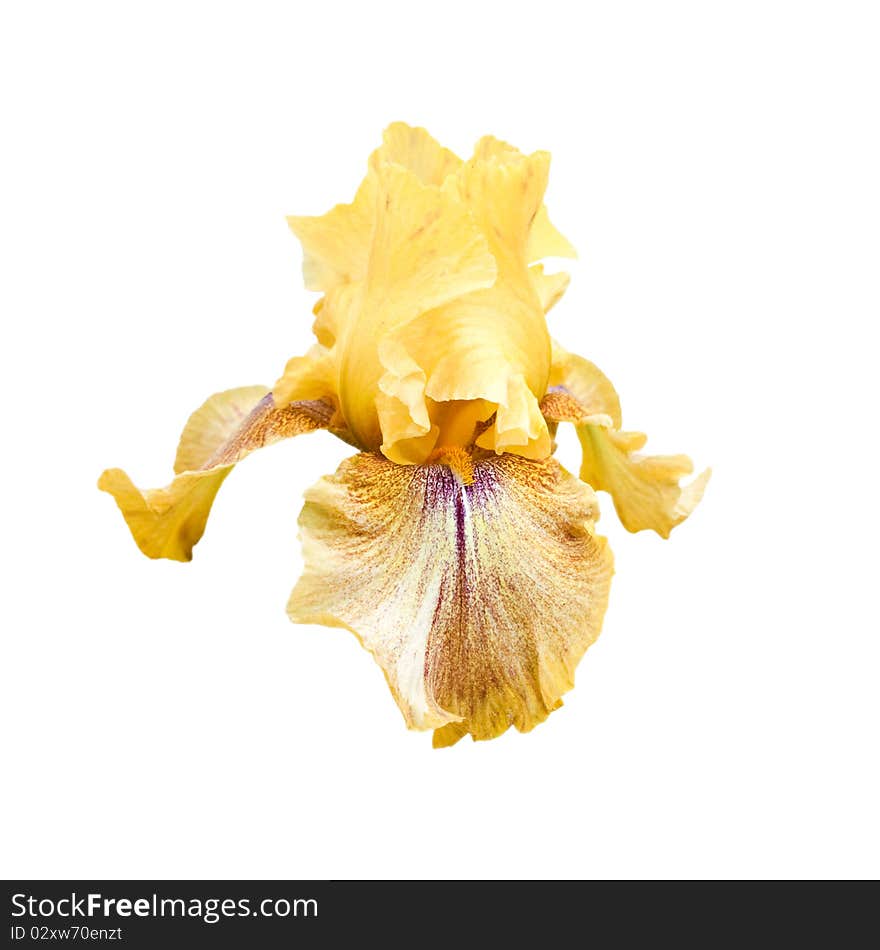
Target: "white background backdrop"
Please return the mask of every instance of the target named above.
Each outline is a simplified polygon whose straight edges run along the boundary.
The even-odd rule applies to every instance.
[[[5,3],[0,28],[3,372],[3,871],[4,876],[311,877],[877,876],[878,872],[877,357],[880,145],[877,6],[852,3],[540,3],[349,4]],[[605,495],[603,520],[618,566],[602,639],[586,656],[564,708],[530,734],[433,752],[428,734],[408,733],[374,662],[345,631],[291,626],[283,606],[301,567],[295,524],[303,490],[347,455],[348,447],[321,433],[257,453],[227,480],[193,564],[147,561],[134,546],[112,500],[94,487],[102,468],[120,464],[144,487],[167,482],[179,431],[189,412],[217,389],[274,380],[288,357],[309,345],[311,297],[300,286],[298,247],[284,214],[321,212],[352,195],[384,125],[397,118],[422,125],[462,155],[485,132],[555,154],[548,203],[556,223],[581,251],[570,292],[550,317],[553,334],[606,370],[622,394],[626,425],[649,432],[652,451],[684,451],[716,471],[701,508],[668,541],[623,532]],[[561,460],[575,466],[574,438],[566,437]]]

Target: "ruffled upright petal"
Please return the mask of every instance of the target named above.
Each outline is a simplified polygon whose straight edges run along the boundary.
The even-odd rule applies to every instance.
[[[306,288],[310,290],[329,292],[338,285],[362,279],[366,273],[371,236],[376,214],[377,191],[375,177],[368,175],[360,186],[352,203],[338,205],[322,216],[291,216],[287,218],[288,226],[301,242],[303,249],[303,277]]]
[[[486,240],[499,271],[493,286],[460,296],[444,306],[427,310],[394,333],[396,343],[425,374],[424,394],[429,408],[451,402],[461,406],[472,400],[494,405],[497,411],[492,424],[479,435],[478,445],[499,453],[510,452],[531,458],[545,458],[550,452],[550,438],[538,405],[538,396],[544,392],[550,368],[550,343],[544,313],[562,293],[567,279],[544,275],[542,268],[528,268],[527,249],[532,222],[541,206],[549,169],[549,156],[542,152],[527,156],[493,138],[479,142],[474,158],[461,167],[458,179],[460,196]],[[476,434],[459,425],[453,430],[468,437]],[[444,446],[444,430],[441,426],[436,446]],[[390,458],[397,457],[388,451],[387,434],[382,450]],[[432,422],[436,421],[440,410],[432,410]]]
[[[371,453],[345,461],[335,476],[324,478],[310,490],[300,520],[305,572],[291,595],[288,610],[293,621],[344,627],[354,632],[379,663],[410,728],[437,729],[435,745],[447,745],[469,732],[476,740],[494,738],[512,726],[527,732],[561,704],[561,695],[573,686],[576,663],[599,634],[608,594],[613,561],[604,540],[594,535],[595,497],[592,490],[566,473],[553,459],[535,463],[512,455],[473,458],[456,449],[434,463],[401,467]]]
[[[546,206],[542,205],[536,214],[531,226],[527,250],[527,257],[529,262],[536,262],[548,257],[577,258],[577,252],[573,245],[556,228],[551,222]]]
[[[362,444],[373,449],[390,442],[380,428],[376,406],[379,382],[386,370],[381,363],[379,351],[386,341],[423,313],[432,311],[470,292],[492,285],[498,272],[484,235],[476,228],[467,209],[445,190],[421,182],[416,175],[399,165],[388,165],[382,172],[380,201],[384,209],[373,234],[367,278],[360,293],[351,295],[349,310],[338,322],[339,395],[345,420]]]
[[[471,159],[464,162],[421,129],[394,122],[369,160],[367,175],[352,204],[337,206],[321,218],[290,218],[291,227],[303,242],[307,286],[325,291],[315,309],[314,329],[322,349],[290,361],[275,390],[280,405],[306,394],[336,399],[342,417],[361,447],[379,450],[402,465],[419,463],[453,434],[465,448],[477,438],[489,449],[538,459],[548,454],[551,440],[537,402],[546,389],[551,353],[545,315],[564,293],[569,276],[545,272],[539,258],[574,255],[573,248],[551,223],[543,202],[551,160],[545,151],[527,155],[491,135],[480,140]],[[476,428],[493,412],[484,413],[487,404],[497,410],[488,427]]]
[[[648,439],[643,433],[621,431],[621,415],[619,398],[610,381],[590,362],[554,344],[554,361],[550,376],[551,387],[540,405],[550,423],[571,422],[575,424],[582,449],[581,479],[596,489],[609,492],[623,526],[633,532],[650,528],[666,539],[674,527],[686,519],[700,501],[712,471],[707,469],[685,487],[680,484],[682,478],[692,473],[694,465],[686,455],[644,456],[637,454]]]
[[[166,488],[139,490],[122,469],[108,469],[100,477],[98,487],[114,497],[138,547],[149,557],[185,561],[191,560],[193,547],[202,536],[216,493],[233,467],[254,450],[292,436],[329,426],[334,412],[333,404],[317,401],[297,403],[278,409],[266,387],[244,387],[215,394],[191,415],[182,433],[174,466],[176,477]]]
[[[546,273],[542,264],[536,264],[529,267],[529,272],[533,286],[540,302],[542,309],[546,315],[561,298],[569,286],[571,276],[565,272]]]
[[[420,181],[427,185],[440,186],[452,175],[456,173],[462,164],[461,159],[448,149],[442,146],[423,128],[410,126],[402,122],[395,122],[386,128],[383,134],[383,144],[371,157],[371,167],[378,169],[389,163],[401,165],[417,176]]]
[[[412,358],[403,345],[392,337],[388,337],[379,345],[379,359],[385,371],[379,382],[379,393],[376,398],[379,426],[383,436],[381,451],[389,459],[400,464],[408,464],[425,458],[433,448],[440,428],[432,423],[425,394],[426,376],[424,371]]]

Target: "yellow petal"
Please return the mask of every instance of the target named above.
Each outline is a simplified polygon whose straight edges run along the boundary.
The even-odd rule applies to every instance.
[[[440,427],[439,445],[448,444],[444,438],[459,437],[461,446],[471,443],[476,422],[492,415],[483,408],[490,405],[498,413],[489,433],[480,444],[493,451],[514,451],[529,457],[545,457],[549,452],[549,439],[534,390],[543,382],[541,344],[547,330],[533,319],[533,313],[500,303],[505,294],[494,289],[469,294],[454,303],[417,318],[391,338],[381,351],[406,353],[407,359],[398,362],[395,377],[413,384],[410,394],[411,421],[425,427],[427,422]],[[395,440],[411,434],[397,427],[390,428],[383,422],[383,453],[393,459]],[[387,373],[381,384],[382,391],[390,394],[392,379]],[[453,406],[462,419],[455,420],[449,411]],[[429,421],[419,414],[428,407]],[[404,377],[403,366],[411,371]]]
[[[574,247],[556,228],[551,221],[546,206],[542,204],[530,216],[526,252],[527,262],[532,263],[547,257],[577,258],[577,253]],[[485,136],[477,143],[473,161],[480,162],[495,159],[499,161],[516,163],[524,157],[520,151],[510,144],[491,136]],[[546,160],[549,172],[549,153],[534,153]]]
[[[394,122],[383,132],[383,145],[371,158],[371,163],[375,168],[388,163],[401,165],[416,175],[423,184],[441,186],[447,178],[458,170],[462,162],[454,153],[443,147],[423,128],[410,126],[402,122]]]
[[[621,428],[621,413],[619,397],[611,382],[594,364],[580,356],[567,352],[554,340],[552,346],[552,364],[547,389],[562,387],[576,399],[588,414],[604,414],[611,418],[613,427],[617,429]]]
[[[352,205],[339,206],[322,218],[291,218],[291,226],[302,237],[311,286],[326,290],[316,309],[315,331],[322,348],[290,362],[275,390],[280,404],[297,398],[334,397],[356,443],[401,463],[417,463],[454,435],[470,445],[489,405],[498,410],[494,420],[480,431],[481,445],[497,452],[513,452],[536,459],[548,455],[552,441],[537,404],[547,387],[551,352],[545,314],[561,296],[569,280],[566,274],[545,274],[542,265],[528,267],[535,256],[570,253],[572,249],[551,224],[543,204],[550,159],[546,151],[527,155],[494,137],[483,138],[466,164],[440,145],[424,130],[396,122],[386,130],[382,146],[371,155],[367,177]]]
[[[403,123],[394,123],[385,130],[382,146],[371,155],[366,175],[351,204],[339,204],[322,216],[290,216],[287,223],[303,245],[303,277],[307,289],[328,292],[339,285],[364,279],[368,268],[372,232],[379,212],[379,178],[384,168],[393,163],[405,167],[425,184],[438,186],[461,165],[461,160],[450,151],[442,147],[423,129],[410,127]]]
[[[331,350],[320,344],[314,344],[306,355],[294,357],[289,360],[281,377],[276,381],[273,392],[276,405],[280,407],[294,401],[329,399],[335,401],[337,389],[335,362]]]
[[[521,151],[514,146],[492,135],[487,135],[480,138],[476,144],[474,150],[473,161],[481,162],[492,159],[515,159],[522,156]]]
[[[216,493],[234,465],[256,449],[298,434],[328,426],[334,413],[332,404],[316,401],[298,403],[277,409],[266,387],[245,387],[216,394],[191,415],[181,436],[174,468],[176,476],[170,485],[162,489],[139,490],[122,469],[108,469],[100,477],[97,487],[113,495],[139,548],[149,557],[186,561],[191,560],[193,547],[201,537]]]
[[[596,412],[591,412],[580,402],[562,387],[548,391],[540,404],[540,411],[544,416],[554,436],[558,422],[568,422],[577,425],[591,424],[610,429],[613,425],[613,419],[607,414]]]
[[[577,252],[573,246],[555,227],[550,220],[546,207],[543,204],[536,214],[531,227],[527,249],[527,258],[530,263],[549,257],[577,258]]]
[[[191,414],[181,434],[173,469],[175,474],[202,469],[240,428],[252,411],[267,395],[269,390],[261,385],[233,389],[213,395]]]
[[[538,151],[530,155],[524,155],[509,147],[489,158],[481,140],[473,158],[463,166],[461,173],[463,197],[471,209],[476,221],[489,241],[492,252],[498,261],[500,271],[520,284],[526,276],[528,260],[527,251],[531,228],[541,207],[549,176],[550,156],[547,152]]]
[[[534,287],[540,301],[541,307],[545,314],[561,299],[570,282],[570,276],[564,272],[546,274],[542,264],[535,264],[528,269]]]
[[[349,327],[349,332],[373,330],[376,340],[422,313],[438,307],[473,290],[491,286],[497,274],[496,263],[489,251],[488,242],[475,227],[469,210],[443,189],[424,184],[413,172],[396,165],[389,165],[382,170],[379,199],[383,210],[376,223],[371,246],[364,309],[356,327]]]
[[[596,489],[608,491],[612,495],[617,513],[625,528],[633,532],[650,528],[666,539],[673,528],[688,517],[702,497],[712,471],[707,469],[685,487],[679,485],[680,480],[693,472],[693,463],[686,455],[660,456],[641,456],[634,454],[647,440],[642,433],[620,432],[590,424],[577,427],[583,453],[583,459],[580,477]]]
[[[475,157],[460,170],[461,194],[491,248],[500,270],[494,286],[468,293],[441,307],[428,310],[393,333],[392,338],[399,350],[406,352],[412,365],[420,368],[424,381],[417,408],[453,402],[461,406],[473,433],[477,416],[463,407],[469,400],[497,407],[495,422],[480,436],[479,445],[497,452],[511,452],[532,458],[545,458],[550,452],[550,438],[536,398],[545,391],[550,365],[550,341],[543,312],[564,290],[565,279],[546,278],[542,269],[530,271],[525,260],[530,224],[543,198],[550,157],[540,152],[528,157],[492,138],[479,143]],[[467,425],[450,425],[447,411],[445,424],[439,425],[439,410],[433,410],[429,421],[439,426],[438,442],[423,441],[425,447],[443,446],[448,433],[467,433]],[[383,424],[382,451],[392,460],[400,457],[394,439],[412,437],[406,426],[387,431]],[[413,415],[410,420],[426,433],[425,419]],[[393,417],[399,426],[405,419]]]
[[[380,429],[383,435],[381,450],[390,460],[406,465],[413,457],[413,448],[417,460],[425,458],[433,448],[439,429],[432,425],[425,395],[426,377],[424,371],[412,358],[401,343],[391,338],[385,338],[379,346],[379,357],[385,371],[379,382],[379,393],[376,399],[376,405]]]
[[[476,228],[467,209],[444,190],[423,184],[415,174],[396,164],[382,168],[380,206],[384,209],[377,221],[372,240],[368,273],[361,293],[351,295],[346,313],[337,318],[340,397],[344,418],[362,445],[377,448],[384,440],[379,425],[375,401],[385,369],[380,362],[378,347],[384,339],[420,315],[471,291],[492,285],[498,271],[485,239]]]
[[[684,487],[680,485],[681,479],[694,471],[691,460],[685,455],[659,456],[636,455],[648,439],[643,433],[620,431],[621,417],[619,398],[609,380],[591,362],[565,351],[554,343],[554,363],[550,375],[551,389],[541,402],[541,410],[552,423],[566,421],[575,423],[582,450],[581,479],[597,489],[611,493],[620,520],[629,531],[652,529],[666,539],[674,527],[686,519],[700,501],[711,473],[708,469]]]
[[[525,383],[522,374],[509,377],[505,398],[498,406],[494,423],[475,440],[478,446],[498,453],[511,452],[531,459],[543,459],[551,454],[551,440],[546,423],[536,399]]]
[[[595,495],[551,459],[534,463],[511,455],[468,458],[468,466],[438,462],[414,466],[396,466],[376,454],[362,454],[344,462],[335,476],[324,478],[308,492],[300,521],[305,569],[287,607],[293,621],[343,627],[353,631],[379,664],[410,728],[437,729],[436,744],[445,745],[469,732],[476,740],[496,737],[512,726],[527,732],[561,704],[560,696],[573,686],[575,666],[600,631],[612,570],[612,558],[603,538],[594,536]]]
[[[289,227],[301,242],[303,249],[303,277],[307,290],[329,291],[339,284],[363,278],[366,271],[369,252],[369,244],[376,211],[377,190],[375,176],[368,174],[359,188],[352,203],[338,205],[322,216],[292,216],[287,219]]]
[[[460,400],[447,400],[439,402],[427,399],[431,418],[438,428],[437,444],[444,447],[471,447],[476,439],[489,425],[498,408],[497,404],[480,398]]]

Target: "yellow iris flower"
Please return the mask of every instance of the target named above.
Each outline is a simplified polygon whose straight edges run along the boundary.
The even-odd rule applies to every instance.
[[[568,275],[543,271],[542,258],[575,255],[571,244],[553,227],[543,202],[551,159],[546,151],[527,155],[491,136],[480,140],[470,161],[462,161],[420,129],[397,123],[387,129],[352,203],[337,206],[321,217],[293,217],[288,223],[303,245],[305,286],[322,294],[314,310],[316,343],[307,354],[291,359],[273,388],[249,387],[216,394],[191,416],[181,436],[170,486],[141,492],[119,468],[103,472],[98,486],[113,495],[140,549],[150,557],[188,561],[204,527],[216,492],[235,464],[256,448],[309,431],[326,428],[360,450],[307,492],[300,523],[305,569],[288,602],[291,620],[351,629],[379,663],[409,728],[434,730],[434,745],[450,745],[469,732],[475,740],[497,737],[512,725],[526,732],[559,707],[581,657],[600,632],[613,570],[610,549],[594,530],[597,489],[609,492],[626,529],[653,529],[664,537],[691,513],[702,494],[710,472],[681,487],[692,466],[687,456],[639,456],[647,436],[623,430],[619,399],[609,380],[592,364],[553,343],[544,317],[567,287]],[[584,451],[578,480],[551,458],[558,423],[573,423]]]

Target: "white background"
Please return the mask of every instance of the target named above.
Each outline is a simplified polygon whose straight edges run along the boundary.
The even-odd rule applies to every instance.
[[[877,5],[848,3],[470,3],[433,4],[5,3],[0,27],[3,372],[3,875],[21,877],[689,877],[878,876],[877,355],[880,149]],[[256,454],[227,480],[193,564],[148,561],[136,550],[112,500],[94,486],[103,467],[121,465],[144,487],[167,482],[180,428],[190,411],[215,390],[274,380],[288,357],[308,347],[312,298],[301,288],[299,248],[283,221],[287,213],[319,213],[352,195],[384,125],[397,118],[422,125],[462,155],[485,132],[555,154],[548,203],[558,226],[581,250],[570,292],[549,318],[553,335],[606,370],[622,394],[626,425],[649,432],[653,451],[684,451],[716,471],[701,507],[669,540],[623,532],[605,495],[602,526],[616,551],[617,571],[603,636],[585,658],[565,707],[531,733],[434,752],[428,734],[408,733],[374,662],[345,631],[291,626],[283,606],[301,567],[295,524],[303,490],[347,455],[348,448],[322,432]],[[566,435],[559,454],[575,466],[574,438]]]

